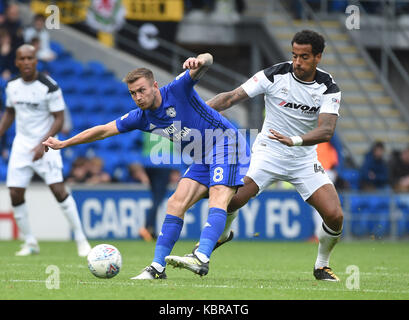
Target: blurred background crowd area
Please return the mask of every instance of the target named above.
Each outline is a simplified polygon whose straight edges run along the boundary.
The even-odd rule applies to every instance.
[[[215,66],[200,84],[206,99],[220,92],[233,89],[257,71],[276,63],[290,59],[290,40],[295,31],[308,28],[321,32],[327,40],[322,67],[333,75],[343,93],[341,112],[336,134],[331,142],[318,147],[320,160],[339,190],[391,190],[397,192],[409,192],[409,116],[407,91],[403,88],[409,84],[407,50],[409,46],[407,31],[409,12],[409,1],[343,1],[301,0],[297,1],[227,0],[174,0],[16,1],[0,0],[0,61],[1,113],[5,107],[4,87],[17,72],[14,62],[16,48],[26,42],[37,47],[38,68],[56,80],[62,89],[66,104],[66,119],[61,138],[68,138],[87,128],[116,119],[135,107],[121,79],[129,66],[145,65],[153,66],[154,75],[159,75],[159,83],[163,84],[182,71],[180,66],[186,57],[210,50],[215,57]],[[62,151],[65,177],[68,182],[92,184],[120,182],[135,182],[150,184],[145,169],[155,167],[149,156],[153,146],[148,133],[132,132],[88,145],[75,146]],[[254,99],[225,115],[240,128],[261,128],[264,112],[262,100]],[[0,182],[6,179],[8,156],[15,132],[14,126],[0,139]],[[346,9],[351,4],[360,8],[359,32],[345,28]],[[57,29],[47,27],[47,17],[54,12],[45,13],[48,5],[58,6],[61,26]],[[187,166],[171,164],[165,166],[170,172],[169,183],[176,183]],[[89,45],[94,40],[102,46],[81,47],[82,36]],[[290,188],[292,186],[278,183],[271,188]],[[378,38],[366,36],[375,30],[379,30]],[[127,62],[129,56],[121,57],[122,52],[138,60]],[[107,58],[108,52],[115,52],[115,58]]]

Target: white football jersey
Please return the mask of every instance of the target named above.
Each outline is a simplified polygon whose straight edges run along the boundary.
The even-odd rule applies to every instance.
[[[288,137],[302,135],[317,127],[319,113],[330,113],[339,115],[339,111],[341,96],[341,92],[330,74],[318,68],[313,82],[305,82],[296,78],[293,72],[293,65],[291,61],[282,63],[278,64],[258,72],[241,86],[247,94],[251,98],[259,94],[264,94],[265,106],[265,117],[262,130],[258,135],[255,143],[264,145],[270,149],[272,154],[278,156],[291,157],[296,158],[301,157],[316,156],[316,145],[312,146],[300,146],[288,147],[275,140],[268,139],[268,135],[272,135],[268,129],[272,129]]]
[[[6,107],[15,109],[16,121],[16,135],[13,143],[13,147],[18,144],[21,148],[33,148],[39,144],[51,127],[55,119],[51,113],[64,110],[65,104],[61,90],[55,81],[51,77],[39,72],[37,79],[31,82],[26,82],[20,77],[9,81],[6,88]]]

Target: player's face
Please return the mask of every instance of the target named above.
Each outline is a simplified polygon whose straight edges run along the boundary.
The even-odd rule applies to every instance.
[[[18,68],[23,79],[28,81],[33,79],[36,73],[36,69],[37,61],[35,51],[30,49],[25,48],[23,49],[17,50],[16,54],[16,58],[15,62],[17,67]]]
[[[292,56],[294,73],[297,78],[303,81],[313,81],[315,76],[316,68],[321,59],[321,53],[314,55],[312,52],[312,46],[309,44],[301,44],[293,43],[292,50]]]
[[[145,110],[152,108],[155,104],[156,90],[158,90],[158,85],[156,81],[152,81],[142,77],[132,83],[128,83],[128,89],[134,101],[140,109]]]

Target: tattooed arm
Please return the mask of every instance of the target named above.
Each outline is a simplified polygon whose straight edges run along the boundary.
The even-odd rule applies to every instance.
[[[209,106],[219,112],[227,109],[234,105],[235,104],[244,101],[250,97],[246,94],[246,93],[242,88],[241,86],[229,92],[224,92],[219,94],[207,101],[206,102]]]

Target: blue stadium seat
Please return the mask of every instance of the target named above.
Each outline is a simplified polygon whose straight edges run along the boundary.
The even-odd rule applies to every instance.
[[[118,96],[124,97],[130,99],[131,99],[128,89],[127,85],[121,81],[118,81],[116,84],[117,88]]]
[[[78,87],[79,94],[80,93],[86,95],[97,95],[98,93],[98,86],[99,86],[98,82],[92,81],[91,82],[88,78],[88,81],[83,81],[79,82]]]
[[[70,94],[76,94],[78,91],[78,79],[77,79],[70,77],[63,77],[61,80],[57,81],[63,93],[63,95]]]
[[[82,131],[91,127],[92,126],[92,122],[91,122],[89,117],[84,116],[81,114],[73,114],[71,115],[73,126],[73,127],[75,130],[76,131]]]
[[[367,196],[355,195],[351,195],[349,198],[351,218],[352,219],[351,224],[351,231],[354,236],[363,236],[369,234],[368,225],[368,219],[370,212],[370,201]]]
[[[114,73],[106,68],[104,64],[98,61],[90,61],[84,65],[84,69],[82,71],[82,75],[83,79],[85,77],[89,79],[92,79],[99,82],[114,79]]]
[[[66,178],[69,176],[72,166],[73,161],[69,160],[63,160],[63,177]]]
[[[82,64],[80,62],[73,59],[65,59],[63,60],[55,60],[48,63],[48,69],[50,72],[52,76],[56,76],[56,77],[60,76],[75,75],[80,75],[83,68]]]
[[[401,217],[398,221],[398,236],[401,237],[409,234],[409,197],[406,195],[400,195],[395,197],[396,208],[401,212]]]
[[[97,86],[97,92],[101,95],[105,95],[103,96],[110,95],[118,95],[119,93],[119,88],[116,80],[110,80],[106,81],[106,80],[102,82]]]
[[[385,236],[390,233],[390,225],[391,227],[390,218],[390,197],[388,196],[376,195],[372,195],[369,199],[370,211],[370,215],[368,221],[368,229],[371,235],[373,235],[376,237],[381,237]]]
[[[63,46],[59,43],[55,41],[50,41],[50,47],[57,55],[58,56],[62,54],[65,50]]]
[[[359,170],[350,168],[345,168],[339,172],[340,177],[348,182],[351,189],[354,190],[358,190],[359,188]]]
[[[96,97],[88,100],[89,102],[89,104],[87,108],[87,111],[94,115],[101,115],[105,111],[104,104],[102,100],[103,99],[98,99],[98,97]],[[101,121],[100,123],[97,124],[101,124]]]

